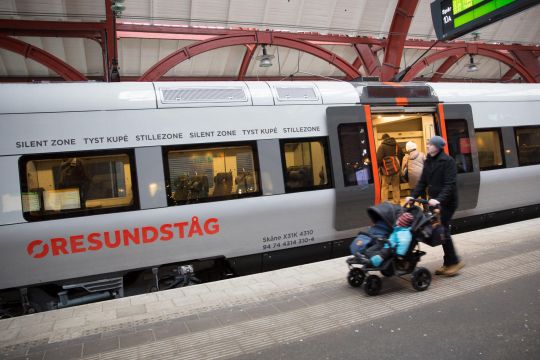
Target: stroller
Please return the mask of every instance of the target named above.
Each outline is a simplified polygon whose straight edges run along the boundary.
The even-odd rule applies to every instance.
[[[346,260],[349,270],[347,281],[353,287],[359,287],[365,282],[364,289],[367,294],[371,296],[377,295],[381,291],[382,283],[380,276],[368,273],[375,271],[379,272],[386,277],[407,275],[412,273],[410,280],[414,290],[423,291],[427,289],[431,282],[431,274],[429,270],[423,267],[415,267],[426,252],[420,250],[419,242],[423,242],[431,246],[439,245],[444,239],[443,228],[440,224],[439,217],[439,209],[427,207],[427,201],[418,198],[413,201],[423,204],[422,208],[415,205],[407,205],[403,208],[386,202],[376,206],[371,206],[367,211],[374,225],[366,232],[360,232],[351,245],[352,256]],[[410,242],[404,247],[390,241],[389,237],[399,216],[406,212],[412,215],[412,220],[410,226]]]

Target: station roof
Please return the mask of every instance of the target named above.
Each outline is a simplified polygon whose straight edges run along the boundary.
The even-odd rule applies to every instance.
[[[20,0],[15,1],[0,1],[0,81],[83,80],[111,81],[116,79],[111,70],[116,59],[121,80],[207,80],[355,78],[359,76],[376,76],[386,81],[421,58],[408,72],[403,80],[450,81],[513,81],[540,82],[540,6],[536,6],[451,42],[437,42],[431,19],[429,0],[168,0],[130,0],[124,2],[125,10],[115,16],[110,8],[112,0],[91,1],[79,0]],[[258,58],[263,55],[263,43],[273,65],[261,68]],[[478,70],[468,72],[471,56]]]

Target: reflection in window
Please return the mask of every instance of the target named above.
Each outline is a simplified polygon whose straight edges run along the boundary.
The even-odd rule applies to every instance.
[[[82,215],[86,213],[93,213],[110,212],[106,209],[123,209],[133,205],[134,198],[132,187],[130,158],[129,154],[96,155],[72,154],[74,156],[61,158],[53,157],[28,160],[21,159],[22,168],[25,172],[25,182],[22,195],[23,213],[32,220],[40,219]]]
[[[516,128],[515,130],[516,142],[518,150],[519,166],[538,164],[540,163],[540,127],[536,126],[534,127],[530,127]]]
[[[286,191],[297,191],[317,189],[330,187],[331,182],[329,175],[326,155],[327,151],[326,142],[322,140],[312,141],[294,141],[296,142],[286,141],[282,142],[282,146],[286,171],[285,174],[285,183]]]
[[[466,120],[446,120],[446,126],[448,141],[448,147],[450,155],[455,159],[458,173],[473,172],[471,149],[471,143]]]
[[[343,124],[339,125],[338,130],[342,164],[345,186],[352,186],[359,185],[363,186],[373,182],[373,180],[369,150],[369,143],[365,126],[358,123],[352,124]]]
[[[504,165],[504,161],[501,143],[501,137],[500,130],[476,130],[476,137],[480,169],[480,170],[484,170],[502,168]]]
[[[166,156],[168,163],[169,176],[168,181],[168,192],[169,204],[176,205],[224,199],[248,195],[260,194],[257,171],[255,165],[253,147],[248,145],[242,146],[222,146],[218,147],[167,151]]]

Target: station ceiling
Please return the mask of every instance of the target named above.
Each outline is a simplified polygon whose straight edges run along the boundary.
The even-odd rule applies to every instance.
[[[390,80],[397,72],[413,65],[403,80],[452,81],[509,81],[540,82],[540,6],[536,6],[451,42],[437,42],[431,19],[429,0],[128,0],[124,2],[125,10],[115,16],[111,9],[112,0],[0,0],[0,82],[21,81],[91,80],[104,81],[124,81],[181,80],[320,79],[329,78],[350,79],[362,76],[376,76],[385,81]],[[273,55],[271,67],[259,67],[264,44],[268,55]],[[468,71],[472,55],[478,71]]]

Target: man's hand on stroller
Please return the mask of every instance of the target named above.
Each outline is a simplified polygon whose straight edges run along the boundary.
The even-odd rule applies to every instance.
[[[432,207],[436,207],[441,203],[438,200],[434,199],[429,199],[428,204],[430,204],[428,205]]]

